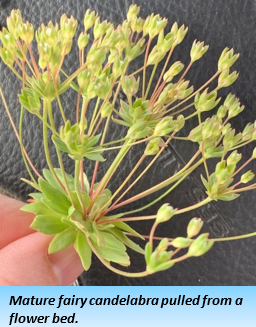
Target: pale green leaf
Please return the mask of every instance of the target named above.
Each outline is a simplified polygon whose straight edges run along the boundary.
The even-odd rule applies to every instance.
[[[65,248],[74,242],[76,238],[76,233],[75,229],[71,228],[69,228],[56,235],[52,240],[49,245],[48,252],[50,254],[57,252]]]
[[[55,216],[45,215],[37,215],[30,226],[32,228],[40,232],[45,234],[50,235],[54,234],[59,233],[65,230],[68,226],[62,222],[61,218]]]
[[[92,258],[92,251],[89,245],[86,237],[84,233],[80,232],[78,232],[76,236],[76,239],[74,245],[77,252],[81,260],[83,267],[86,271],[90,269]]]

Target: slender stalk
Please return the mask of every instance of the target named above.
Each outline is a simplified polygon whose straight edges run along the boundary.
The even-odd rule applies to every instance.
[[[20,144],[20,139],[19,134],[17,130],[12,117],[7,103],[1,86],[0,84],[0,93],[2,100],[4,104],[5,109],[11,124],[13,128],[15,134]],[[25,149],[23,145],[23,150],[26,157],[26,158],[35,174],[40,178],[42,178],[42,177],[37,170],[30,159],[28,155],[26,150]]]
[[[117,208],[127,204],[138,200],[157,191],[174,182],[182,176],[186,171],[191,164],[196,158],[199,155],[200,151],[198,151],[188,163],[176,174],[172,176],[164,181],[160,183],[145,191],[138,194],[127,200],[122,202],[115,206],[115,208]],[[199,166],[203,161],[203,159],[200,159],[192,168],[194,169],[193,170]]]
[[[153,79],[155,75],[156,70],[158,66],[159,62],[156,62],[152,71],[150,79],[148,83],[148,84],[145,95],[145,99],[146,99],[150,89]]]
[[[96,199],[106,185],[113,174],[120,164],[123,158],[126,154],[129,149],[129,145],[134,141],[132,140],[128,140],[125,145],[122,147],[114,160],[106,173],[100,183],[98,187],[93,196],[94,199]]]
[[[75,181],[74,179],[75,188],[79,201],[83,211],[84,216],[85,218],[86,212],[85,206],[81,195],[80,183],[79,180],[80,163],[80,161],[79,160],[75,160]]]
[[[52,174],[63,190],[64,192],[65,190],[65,188],[59,179],[54,169],[50,156],[49,148],[48,144],[47,125],[47,120],[48,108],[50,105],[50,103],[48,103],[48,100],[44,100],[43,103],[43,138],[45,154],[47,163],[50,170]]]
[[[172,54],[174,50],[174,47],[172,47],[171,50],[170,50],[164,65],[163,69],[156,85],[154,90],[152,94],[152,98],[153,97],[158,88],[159,85],[162,79],[165,72],[170,59]]]
[[[19,125],[19,134],[20,146],[23,159],[24,163],[29,174],[31,179],[32,179],[33,183],[35,183],[38,187],[38,184],[32,173],[30,168],[26,157],[24,152],[24,148],[22,134],[22,128],[23,122],[24,108],[25,107],[21,106],[20,118]]]
[[[133,214],[140,211],[144,210],[153,205],[169,194],[171,192],[193,171],[192,169],[188,171],[186,175],[185,173],[176,183],[160,196],[156,199],[144,206],[134,210],[127,212],[122,213],[125,215]]]
[[[207,198],[194,205],[187,207],[183,209],[177,210],[175,213],[175,215],[181,214],[187,212],[198,208],[212,201],[213,200],[209,197],[207,197]]]
[[[211,240],[215,242],[231,241],[235,240],[248,238],[256,236],[256,232],[252,232],[252,233],[245,234],[231,237],[219,238],[217,238],[209,239],[210,242]]]
[[[142,96],[144,100],[145,98],[145,91],[146,75],[147,60],[148,58],[149,50],[151,43],[152,39],[149,39],[148,42],[146,49],[146,51],[144,59],[143,74],[142,91]]]
[[[70,198],[73,205],[74,205],[73,197],[72,196],[68,183],[66,176],[65,170],[61,154],[61,151],[56,147],[55,147],[59,163],[62,174],[63,179],[64,179],[66,191]],[[53,117],[52,112],[52,107],[50,103],[48,109],[49,118],[52,130],[56,130],[56,128]]]
[[[164,151],[165,147],[161,147],[163,148],[156,154],[154,158],[150,163],[144,170],[135,180],[122,194],[107,211],[107,212],[111,210],[116,207],[116,205],[133,186],[136,185],[136,184],[145,174],[155,162],[161,154]],[[165,143],[166,147],[168,145],[171,140],[173,136],[173,135],[168,138],[168,139]]]

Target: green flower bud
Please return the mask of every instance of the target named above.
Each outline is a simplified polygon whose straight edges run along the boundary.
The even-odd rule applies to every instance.
[[[75,35],[78,23],[76,19],[72,16],[69,19],[66,14],[63,14],[61,17],[60,22],[60,26],[63,38],[69,40],[71,40],[74,36]]]
[[[15,52],[15,47],[16,41],[13,35],[7,31],[8,30],[4,27],[2,31],[0,33],[0,38],[3,44],[4,48],[11,52]]]
[[[122,60],[121,61],[119,57],[117,57],[114,62],[112,67],[113,77],[116,79],[124,73],[128,62],[128,58],[125,58]]]
[[[79,35],[78,42],[78,47],[80,50],[85,48],[88,43],[89,39],[89,35],[87,33],[83,33],[83,32]]]
[[[147,122],[145,121],[139,121],[135,123],[129,128],[129,129],[127,133],[127,137],[131,139],[138,139],[147,137],[149,134],[149,130],[147,127]]]
[[[110,103],[108,102],[107,101],[101,109],[101,117],[104,118],[109,117],[111,114],[114,108],[114,106]]]
[[[222,162],[217,163],[216,168],[215,166],[215,171],[216,175],[220,173],[220,172],[226,168],[226,161],[224,160],[220,161]]]
[[[243,111],[245,107],[243,106],[245,105],[240,106],[240,101],[238,105],[234,105],[229,109],[228,113],[228,117],[231,118],[235,117],[236,116]]]
[[[91,73],[89,69],[86,69],[84,70],[78,74],[77,79],[79,87],[81,88],[82,94],[85,94],[89,85],[91,77]]]
[[[53,52],[53,48],[47,43],[46,42],[44,43],[38,43],[38,50],[40,58],[44,60],[45,62],[49,62]]]
[[[185,25],[183,25],[179,28],[178,29],[178,24],[175,22],[172,27],[171,30],[172,35],[174,35],[173,46],[176,46],[182,42],[188,30],[188,28],[185,28]]]
[[[192,218],[189,223],[187,227],[187,237],[190,238],[191,238],[197,235],[200,231],[203,226],[204,223],[201,218]]]
[[[34,38],[34,28],[32,24],[27,21],[26,23],[19,25],[19,35],[20,37],[25,43],[30,44]]]
[[[11,34],[14,36],[15,40],[18,40],[19,36],[19,26],[23,24],[22,18],[20,10],[13,10],[12,9],[11,14],[7,19],[7,26],[10,33]]]
[[[172,246],[176,247],[177,248],[186,248],[190,246],[190,245],[193,241],[193,240],[186,238],[182,237],[178,237],[176,238],[171,242]]]
[[[145,22],[141,17],[137,17],[130,22],[131,26],[131,29],[133,33],[137,32],[138,34],[142,32],[143,30],[144,22]]]
[[[136,44],[132,44],[128,43],[125,49],[125,53],[129,61],[131,61],[133,60],[141,54],[142,54],[144,50],[143,48],[145,40],[141,40],[140,42]]]
[[[99,46],[98,42],[94,42],[91,47],[87,55],[87,60],[86,58],[87,64],[92,64],[97,63],[98,65],[103,63],[105,61],[106,55],[106,50],[100,47]]]
[[[157,213],[156,220],[157,223],[161,223],[165,222],[169,220],[174,216],[177,209],[175,209],[171,206],[168,204],[163,204],[159,209]]]
[[[134,76],[125,76],[122,81],[121,85],[124,92],[128,97],[130,97],[136,94],[138,90],[139,86],[139,77],[137,81],[136,80]]]
[[[175,90],[176,92],[176,96],[175,94],[176,99],[180,100],[184,99],[189,96],[189,95],[193,93],[194,87],[192,86],[188,88],[188,86],[190,82],[188,81],[181,81],[178,85],[177,89]]]
[[[160,147],[164,147],[166,146],[163,140],[159,137],[154,137],[156,138],[151,139],[148,143],[144,152],[145,155],[154,155],[158,153],[160,149]]]
[[[229,50],[229,48],[225,48],[222,53],[219,59],[218,64],[218,71],[221,72],[226,69],[230,68],[235,62],[238,59],[239,55],[239,54],[234,55],[234,49]]]
[[[221,99],[222,98],[220,98],[216,100],[217,96],[217,91],[213,91],[209,93],[207,88],[202,94],[197,93],[195,97],[195,107],[198,111],[202,112],[211,110],[218,104]]]
[[[147,64],[148,65],[155,65],[156,62],[159,62],[164,58],[165,54],[166,53],[163,53],[157,50],[157,46],[155,46],[151,51],[148,57]]]
[[[190,246],[187,254],[189,257],[196,256],[194,257],[200,256],[204,254],[208,251],[209,251],[212,246],[213,246],[214,242],[213,240],[209,241],[208,238],[209,233],[204,233],[197,237]]]
[[[7,66],[12,67],[14,63],[15,60],[13,52],[7,49],[4,49],[0,47],[0,56],[3,61]]]
[[[255,159],[256,159],[256,147],[255,147],[252,154],[252,158]]]
[[[106,20],[102,22],[100,22],[100,17],[97,17],[95,21],[93,33],[94,33],[94,36],[95,40],[96,40],[103,36],[106,32],[109,26],[109,24]]]
[[[207,44],[205,47],[204,42],[197,42],[196,39],[193,43],[192,47],[190,52],[191,62],[196,62],[194,61],[198,60],[205,54],[209,47]]]
[[[254,132],[254,128],[252,124],[250,123],[248,123],[244,129],[242,133],[242,139],[243,141],[247,141],[251,139]]]
[[[132,6],[131,4],[127,13],[127,21],[130,22],[134,21],[137,17],[140,11],[140,7],[134,4],[132,4]]]
[[[236,72],[238,71],[235,71],[230,74],[229,73],[229,69],[224,69],[219,76],[218,81],[218,87],[223,88],[223,87],[227,87],[234,83],[238,77],[239,75],[240,74]]]
[[[241,160],[242,156],[242,154],[236,152],[238,151],[236,150],[232,152],[227,159],[227,164],[228,166],[232,164],[236,164],[235,165]]]
[[[217,115],[218,119],[221,119],[225,117],[227,113],[228,108],[226,106],[222,105],[223,106],[220,106],[217,112]]]
[[[157,124],[154,131],[154,136],[165,136],[169,134],[170,132],[174,131],[175,121],[174,123],[173,117],[165,117],[161,119]]]
[[[19,96],[19,100],[22,106],[27,109],[30,113],[34,114],[38,114],[40,110],[41,106],[41,103],[39,98],[36,93],[32,90],[27,88],[24,89],[23,89],[21,94],[17,96]]]
[[[249,171],[248,171],[242,175],[240,181],[245,184],[251,181],[255,176],[255,175],[251,170]]]
[[[203,129],[203,125],[201,124],[199,125],[190,131],[189,136],[188,134],[188,139],[193,142],[201,142],[203,140],[202,129]]]
[[[231,124],[229,123],[225,125],[222,130],[222,135],[226,135],[227,133],[231,128]]]
[[[84,19],[84,25],[85,31],[86,31],[94,25],[97,15],[96,15],[95,11],[91,12],[90,9],[88,9],[85,14]]]
[[[167,19],[163,19],[158,15],[151,15],[150,18],[148,25],[148,30],[149,38],[152,39],[157,35],[159,34],[162,29],[164,29],[167,23]]]
[[[173,77],[177,75],[183,70],[184,66],[184,64],[183,64],[179,61],[177,62],[175,62],[164,75],[163,77],[164,81],[168,83],[169,82],[173,79]]]

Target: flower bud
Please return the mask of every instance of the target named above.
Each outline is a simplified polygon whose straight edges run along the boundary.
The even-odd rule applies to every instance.
[[[129,42],[125,48],[125,53],[129,61],[131,61],[133,60],[141,54],[142,54],[143,50],[143,48],[145,40],[141,40],[141,42],[131,45]]]
[[[255,176],[255,175],[251,170],[249,171],[248,171],[242,175],[240,181],[245,184],[251,181]]]
[[[4,49],[0,47],[0,56],[3,61],[7,66],[12,67],[14,63],[15,60],[13,52],[8,50],[9,49]]]
[[[133,32],[137,32],[138,34],[142,32],[143,31],[144,21],[141,17],[137,17],[130,22],[131,26],[132,33]]]
[[[182,42],[188,30],[188,28],[185,28],[185,25],[183,25],[179,28],[178,29],[178,24],[175,22],[172,27],[171,30],[172,35],[174,36],[173,45],[174,46],[176,46]]]
[[[191,82],[187,81],[184,81],[183,79],[178,85],[176,89],[176,96],[175,94],[176,99],[180,100],[184,99],[189,96],[189,95],[193,93],[194,87],[192,86],[188,88],[189,83]]]
[[[157,213],[156,220],[157,223],[161,223],[165,222],[169,220],[174,216],[177,209],[175,209],[171,206],[168,204],[163,204],[159,209]]]
[[[218,87],[222,88],[227,87],[234,83],[238,77],[240,75],[236,72],[238,71],[235,71],[230,74],[229,73],[229,69],[224,69],[219,76],[218,81]]]
[[[111,114],[114,108],[114,107],[111,103],[107,102],[106,102],[101,109],[101,117],[104,118],[109,117]]]
[[[83,33],[83,32],[79,35],[78,42],[78,46],[80,50],[85,48],[88,43],[89,39],[89,35],[87,33]]]
[[[95,21],[94,29],[93,31],[95,40],[96,40],[103,36],[106,32],[109,26],[109,24],[106,19],[104,22],[100,22],[100,17],[97,17]]]
[[[82,94],[87,92],[87,89],[89,85],[91,77],[91,73],[89,69],[86,69],[84,70],[78,74],[77,79],[79,87],[81,88]]]
[[[175,62],[164,75],[163,80],[164,78],[164,81],[168,83],[169,82],[173,79],[173,77],[177,75],[183,70],[184,66],[184,64],[183,64],[179,61],[177,62]]]
[[[134,76],[125,76],[122,81],[121,85],[124,92],[128,97],[130,97],[136,94],[138,90],[139,86],[139,77],[137,81],[136,80]]]
[[[231,124],[229,123],[225,125],[222,130],[222,135],[226,135],[227,133],[231,128]]]
[[[232,152],[229,156],[226,161],[227,161],[227,164],[228,166],[232,164],[236,164],[241,160],[242,156],[242,154],[236,152],[238,151],[236,150]]]
[[[130,5],[130,6],[127,13],[127,21],[130,22],[134,21],[137,17],[140,11],[140,7],[134,4]]]
[[[197,93],[195,97],[195,108],[200,112],[208,111],[213,109],[219,102],[221,98],[220,98],[216,100],[217,96],[217,91],[213,91],[209,93],[207,88],[202,94]]]
[[[203,125],[201,124],[199,125],[190,131],[189,135],[188,136],[189,140],[193,142],[201,142],[203,139],[202,131],[203,127]]]
[[[20,37],[25,43],[30,44],[32,41],[34,37],[34,28],[32,24],[27,21],[27,22],[21,25],[19,25],[19,35]]]
[[[12,52],[15,52],[15,47],[16,41],[14,37],[11,33],[8,32],[6,28],[3,28],[2,32],[1,30],[0,33],[0,38],[3,44],[4,48]]]
[[[196,39],[193,43],[192,47],[190,52],[191,62],[195,62],[195,61],[200,59],[208,49],[209,47],[207,44],[205,47],[204,42],[197,42]]]
[[[218,64],[218,71],[221,72],[226,69],[230,68],[235,62],[238,59],[239,55],[239,54],[234,55],[234,49],[229,50],[228,48],[225,48],[222,53],[219,59]]]
[[[91,12],[90,9],[88,9],[85,14],[84,19],[84,25],[85,31],[86,31],[94,25],[97,15],[96,15],[95,11]]]
[[[217,118],[220,119],[224,118],[225,117],[227,113],[227,109],[229,109],[225,106],[223,105],[221,106],[220,106],[217,112]]]
[[[255,159],[256,159],[256,147],[255,147],[252,154],[252,158]]]
[[[41,106],[41,103],[39,98],[35,92],[30,89],[26,88],[24,89],[23,89],[21,94],[19,96],[19,100],[22,106],[27,109],[30,113],[34,114],[38,114],[40,110]]]
[[[196,256],[194,257],[200,256],[204,254],[208,251],[209,251],[212,246],[213,246],[214,242],[213,240],[209,241],[208,238],[209,233],[204,233],[197,237],[190,246],[188,251],[187,255],[191,257],[192,256]]]
[[[20,11],[21,10],[13,10],[12,9],[11,14],[7,19],[7,26],[10,33],[14,36],[15,40],[18,40],[19,36],[19,26],[23,24],[22,17]]]
[[[64,39],[71,40],[74,36],[75,35],[78,23],[76,19],[72,16],[69,19],[66,14],[63,14],[61,17],[60,22],[60,26],[62,34],[62,37],[63,35]]]
[[[182,237],[178,237],[176,238],[171,242],[172,246],[176,247],[177,248],[186,248],[190,246],[190,245],[193,241],[193,240],[186,238]]]
[[[159,62],[164,58],[165,54],[166,53],[163,53],[157,50],[157,46],[155,46],[151,51],[148,57],[147,64],[148,65],[155,65],[156,62]]]
[[[144,152],[144,154],[148,156],[149,155],[154,155],[158,153],[160,148],[160,146],[165,146],[165,144],[163,140],[159,137],[156,137],[150,140],[149,141]]]
[[[204,223],[201,218],[192,218],[189,223],[187,227],[187,237],[190,238],[191,238],[197,235],[200,231]]]
[[[167,23],[167,19],[166,18],[162,19],[159,15],[151,15],[148,24],[148,30],[149,38],[152,39],[157,35],[159,34],[162,29],[164,29]]]

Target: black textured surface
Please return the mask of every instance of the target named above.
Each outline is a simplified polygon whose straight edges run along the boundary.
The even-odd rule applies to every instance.
[[[188,77],[195,86],[201,85],[215,73],[219,55],[226,46],[232,47],[242,55],[235,67],[240,73],[240,79],[225,94],[233,90],[246,107],[246,111],[233,120],[238,131],[249,122],[256,119],[254,104],[256,97],[255,85],[256,77],[254,66],[256,59],[255,43],[256,39],[256,4],[254,0],[245,1],[237,0],[183,0],[143,1],[139,0],[135,2],[141,6],[141,15],[145,16],[153,12],[167,17],[171,25],[175,20],[180,24],[185,23],[190,29],[184,41],[175,51],[172,61],[179,59],[185,63],[189,61],[189,50],[194,39],[203,40],[210,45],[210,49],[203,59],[195,64]],[[203,257],[191,259],[176,265],[170,270],[142,279],[128,279],[111,273],[95,260],[91,270],[80,277],[85,285],[256,285],[256,261],[255,252],[256,238],[226,243],[215,244],[212,250]],[[176,218],[168,225],[156,231],[160,235],[174,236],[184,233],[187,222],[192,216],[201,216],[205,222],[204,230],[216,237],[236,235],[256,230],[255,203],[255,192],[244,194],[233,203],[215,202],[199,210]],[[124,19],[127,10],[132,1],[119,0],[99,1],[77,0],[14,1],[0,1],[0,23],[2,27],[12,8],[21,8],[24,18],[30,20],[37,28],[42,22],[46,23],[50,20],[57,21],[64,12],[77,18],[82,29],[83,14],[87,8],[97,10],[102,17],[118,23]],[[0,176],[0,186],[24,200],[31,189],[20,181],[20,177],[28,177],[23,164],[18,143],[8,121],[2,104],[0,104],[1,147]],[[157,165],[151,169],[150,173],[131,194],[135,194],[168,176],[190,158],[195,149],[189,144],[175,142],[162,156]],[[31,158],[39,171],[46,166],[41,141],[41,124],[26,115],[24,125],[24,142]],[[195,203],[204,196],[198,171],[162,202],[169,202],[175,207],[181,208],[189,204]],[[18,84],[12,73],[0,63],[1,81],[16,123],[19,118],[19,107],[17,99]],[[126,175],[127,169],[135,164],[140,151],[134,150],[126,159],[111,185],[116,186]],[[64,95],[63,99],[67,111],[74,110],[74,97],[72,92]],[[136,253],[132,256],[134,272],[144,268],[143,260]],[[73,71],[77,53],[73,51],[66,62],[67,70]],[[137,224],[139,231],[149,231],[151,223]],[[116,128],[111,130],[111,137],[119,137],[120,129]],[[160,204],[144,212],[150,214],[154,213]],[[245,157],[250,155],[252,147],[244,151]],[[135,205],[137,206],[145,204],[144,199]],[[92,168],[88,166],[87,175],[91,174]],[[70,171],[73,166],[67,161]],[[192,128],[193,122],[191,122],[188,131]],[[256,168],[255,164],[249,168]],[[100,174],[104,172],[101,167]]]

